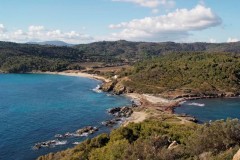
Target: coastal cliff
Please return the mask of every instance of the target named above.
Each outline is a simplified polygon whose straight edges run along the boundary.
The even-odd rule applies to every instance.
[[[133,91],[129,86],[128,88],[125,84],[124,86],[124,81],[120,79],[121,80],[115,80],[105,83],[102,84],[100,88],[102,90],[105,92],[112,92],[117,95],[129,93],[133,93]]]

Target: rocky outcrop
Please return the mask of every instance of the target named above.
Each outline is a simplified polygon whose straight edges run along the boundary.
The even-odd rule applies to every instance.
[[[179,144],[175,141],[173,141],[168,147],[169,150],[175,149],[178,145]]]
[[[177,116],[182,118],[183,119],[187,121],[191,121],[192,122],[197,123],[198,121],[196,118],[185,114],[180,114],[182,115],[177,115]]]
[[[98,128],[90,126],[89,126],[82,128],[76,131],[77,134],[81,135],[85,133],[88,134],[92,134],[96,131],[98,131]]]
[[[240,148],[237,153],[234,155],[233,160],[240,160]]]
[[[114,93],[118,95],[119,95],[125,92],[126,91],[126,87],[121,83],[118,83],[114,86],[113,91]]]
[[[76,132],[72,133],[68,132],[64,134],[56,134],[55,136],[56,140],[51,140],[43,142],[37,143],[33,146],[33,149],[36,150],[43,148],[50,147],[54,147],[56,145],[63,145],[67,143],[66,139],[65,141],[59,141],[61,140],[72,137],[78,137],[89,136],[87,135],[92,134],[97,131],[98,131],[98,128],[97,127],[87,126],[77,130]]]
[[[108,110],[108,113],[113,115],[114,116],[119,118],[123,117],[127,118],[130,117],[133,112],[132,108],[128,107],[124,106],[126,107],[119,107],[113,108]]]
[[[117,122],[114,118],[113,120],[109,120],[102,122],[102,125],[110,127],[115,126],[113,125],[117,124]]]
[[[58,145],[62,145],[67,143],[67,141],[52,140],[47,141],[38,143],[36,143],[33,147],[33,149],[36,150],[43,148],[55,147],[53,146]]]
[[[199,160],[207,160],[211,159],[212,155],[212,153],[210,152],[204,152],[202,153],[198,156]]]
[[[225,97],[236,97],[238,95],[232,92],[227,92],[226,94],[225,92]]]
[[[112,80],[114,81],[107,82],[102,84],[99,89],[100,89],[105,92],[112,92],[117,95],[119,95],[125,93],[131,93],[134,91],[131,88],[127,87],[124,85],[122,80]]]
[[[105,92],[108,92],[113,91],[114,88],[117,82],[115,81],[111,81],[109,82],[104,83],[100,86],[99,90],[100,89]]]
[[[120,112],[121,108],[122,107],[116,107],[114,108],[108,109],[108,113],[115,115],[113,114]]]
[[[126,118],[130,117],[131,116],[133,112],[132,108],[124,106],[125,107],[117,107],[109,109],[108,110],[107,112],[115,117],[116,118],[114,118],[111,120],[104,121],[103,120],[102,125],[106,126],[111,127],[118,123]]]

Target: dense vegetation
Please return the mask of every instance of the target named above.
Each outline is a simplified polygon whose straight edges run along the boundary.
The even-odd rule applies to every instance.
[[[126,127],[122,127],[112,131],[110,135],[104,134],[100,135],[95,138],[87,140],[73,148],[68,150],[40,157],[39,160],[114,160],[138,160],[136,159],[145,160],[159,160],[196,159],[203,158],[210,160],[230,160],[239,147],[240,143],[240,121],[235,119],[234,120],[218,121],[201,125],[191,124],[185,125],[177,123],[154,120],[150,120],[137,124],[130,124]],[[169,145],[174,141],[178,143],[174,146],[169,148]]]
[[[131,79],[127,81],[126,80],[125,85],[138,92],[147,93],[160,93],[181,90],[186,92],[184,93],[189,93],[218,94],[230,92],[235,93],[239,93],[240,87],[240,59],[239,55],[230,54],[222,53],[224,54],[208,53],[186,53],[182,54],[178,53],[179,54],[170,54],[149,60],[144,61],[136,64],[130,69],[121,72],[122,76],[127,76]]]
[[[6,42],[0,42],[0,71],[11,72],[25,72],[34,70],[51,71],[59,71],[69,69],[73,69],[82,68],[77,64],[80,62],[102,62],[108,65],[132,64],[139,61],[160,56],[160,55],[175,52],[196,52],[200,51],[207,52],[229,52],[239,54],[240,52],[240,42],[234,43],[211,44],[209,43],[192,43],[188,44],[184,43],[177,43],[169,42],[161,43],[139,42],[116,41],[114,42],[99,42],[88,44],[83,44],[69,47],[63,46],[40,45],[34,44],[21,44]]]
[[[4,42],[0,42],[0,70],[8,72],[27,72],[35,70],[48,71],[58,71],[65,70],[72,67],[74,69],[79,67],[75,65],[74,64],[74,63],[83,61],[84,57],[82,53],[79,51],[75,49],[67,47],[45,46],[26,44],[20,44]]]
[[[130,42],[122,40],[120,41],[110,42],[106,41],[102,42],[97,42],[89,44],[84,44],[73,46],[76,48],[90,56],[93,60],[98,61],[103,58],[110,59],[114,57],[123,61],[128,62],[134,62],[148,58],[152,58],[164,54],[175,52],[223,52],[240,53],[240,42],[234,43],[223,43],[219,44],[205,43],[184,43],[164,42],[160,43],[142,42]]]

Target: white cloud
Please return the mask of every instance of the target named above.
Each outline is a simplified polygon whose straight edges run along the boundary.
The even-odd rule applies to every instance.
[[[19,36],[26,35],[26,33],[22,30],[20,29],[16,31],[15,30],[14,35]]]
[[[155,14],[159,13],[159,10],[157,9],[152,9],[152,13]]]
[[[133,3],[139,5],[143,7],[154,8],[156,8],[161,5],[167,7],[173,7],[175,4],[176,3],[172,0],[113,0],[111,1],[120,2],[126,2]]]
[[[210,38],[209,41],[211,43],[216,43],[218,41],[216,39]]]
[[[240,40],[236,38],[230,38],[232,37],[228,38],[227,42],[229,43],[238,42]]]
[[[2,24],[0,24],[0,34],[4,33],[5,31],[6,33],[6,29],[4,25]]]
[[[217,16],[211,9],[206,7],[202,5],[197,5],[196,7],[190,10],[184,9],[179,9],[166,15],[159,16],[153,17],[148,17],[141,19],[135,19],[129,22],[124,22],[117,24],[112,24],[108,27],[112,29],[117,29],[121,32],[113,33],[111,37],[117,39],[138,40],[162,41],[175,40],[181,39],[190,35],[191,31],[197,31],[202,30],[219,25],[222,22],[220,17]]]
[[[36,26],[33,25],[29,26],[29,30],[28,28],[29,32],[40,32],[45,30],[44,26]]]
[[[93,37],[90,36],[86,34],[82,34],[75,31],[65,32],[62,31],[57,29],[55,30],[49,30],[47,29],[43,26],[35,26],[33,25],[29,26],[26,32],[24,30],[20,29],[13,31],[11,31],[7,32],[3,25],[0,24],[0,40],[7,41],[23,42],[38,41],[44,41],[59,40],[64,41],[70,43],[85,43],[93,41]]]

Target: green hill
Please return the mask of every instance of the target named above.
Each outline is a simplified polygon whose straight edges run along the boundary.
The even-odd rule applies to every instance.
[[[120,59],[124,61],[134,62],[148,58],[156,57],[157,56],[168,53],[177,52],[223,52],[240,53],[240,42],[232,43],[221,43],[217,44],[209,43],[184,43],[164,42],[160,43],[142,42],[132,42],[121,40],[122,41],[107,42],[109,41],[91,43],[89,44],[83,44],[74,46],[74,48],[76,48],[83,52],[86,55],[93,57],[96,61],[100,59],[97,58],[106,57],[110,57],[108,58],[114,57]]]
[[[83,61],[83,54],[79,51],[75,49],[67,47],[48,46],[44,46],[31,44],[21,44],[6,42],[0,42],[0,70],[1,70],[5,72],[27,72],[35,70],[48,71],[59,71],[67,69],[67,67],[76,62]]]
[[[109,42],[106,41],[102,42],[98,42],[87,44],[82,44],[69,47],[65,46],[40,45],[34,44],[22,44],[7,42],[0,42],[0,71],[9,72],[26,72],[34,70],[51,71],[59,71],[69,69],[73,69],[82,68],[76,64],[82,62],[100,62],[111,65],[132,64],[143,60],[157,57],[164,54],[173,53],[189,52],[193,53],[198,52],[209,52],[213,53],[228,52],[238,54],[240,53],[240,43],[223,43],[219,44],[203,43],[181,43],[165,42],[161,43],[141,42],[135,42],[121,41]]]
[[[121,72],[122,77],[127,76],[130,80],[124,81],[124,85],[139,93],[155,93],[174,92],[179,92],[187,94],[205,94],[209,95],[214,94],[223,94],[229,92],[239,94],[240,86],[240,59],[239,55],[222,53],[221,54],[213,53],[186,53],[182,54],[178,53],[179,54],[170,54],[149,60],[144,61],[136,64],[129,70]]]

